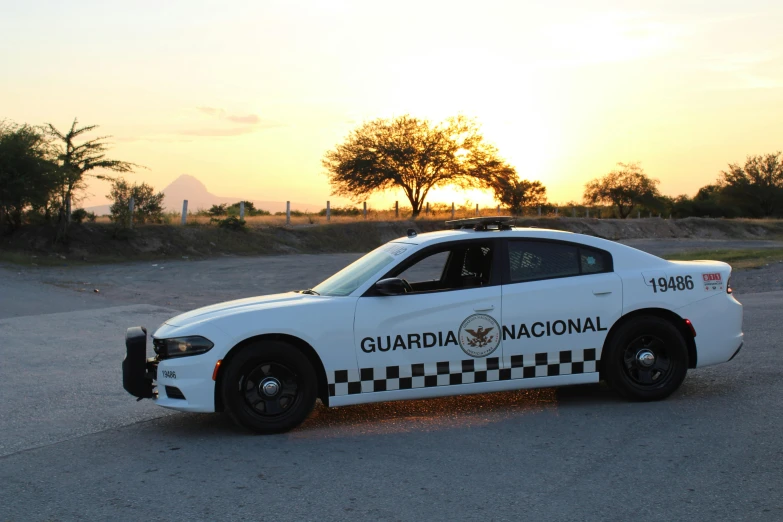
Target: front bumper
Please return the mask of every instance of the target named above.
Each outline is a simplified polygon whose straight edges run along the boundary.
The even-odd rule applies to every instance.
[[[142,327],[131,327],[126,332],[126,354],[122,363],[123,381],[123,386],[126,391],[139,399],[157,397],[154,381],[156,380],[157,364],[156,359],[147,359],[146,352],[147,330]]]
[[[143,327],[132,327],[126,331],[126,354],[122,364],[123,386],[126,391],[138,399],[151,398],[157,405],[181,411],[200,412],[215,412],[215,384],[212,377],[217,360],[214,353],[167,359],[147,358],[147,330]]]

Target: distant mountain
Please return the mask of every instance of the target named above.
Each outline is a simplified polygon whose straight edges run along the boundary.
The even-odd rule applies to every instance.
[[[244,199],[240,197],[230,197],[218,196],[209,192],[204,184],[194,176],[182,174],[163,190],[165,196],[164,203],[167,211],[181,211],[183,200],[187,199],[189,211],[194,212],[200,209],[208,209],[213,205],[226,203],[232,204]],[[256,208],[274,212],[285,211],[286,201],[267,201],[251,199]],[[326,205],[317,205],[291,201],[291,209],[311,212],[320,210]]]
[[[109,215],[110,213],[110,205],[106,204],[107,205],[100,205],[96,206],[86,207],[85,210],[89,212],[92,212],[98,216]]]
[[[164,205],[166,211],[181,212],[183,200],[187,199],[189,212],[194,213],[200,209],[209,209],[212,205],[227,204],[232,204],[244,199],[240,197],[225,197],[212,194],[201,181],[191,175],[183,174],[162,190],[165,196]],[[254,204],[255,208],[275,212],[285,211],[286,201],[267,201],[250,199]],[[297,202],[291,201],[291,209],[303,211],[316,212],[325,207],[325,203],[321,205]],[[85,209],[100,215],[109,214],[109,205],[101,205]]]

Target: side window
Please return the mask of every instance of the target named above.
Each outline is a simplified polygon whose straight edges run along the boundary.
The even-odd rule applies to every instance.
[[[510,281],[512,283],[559,277],[575,276],[580,274],[580,265],[578,248],[572,245],[552,242],[534,241],[509,241],[508,246]]]
[[[612,270],[612,261],[609,253],[588,247],[565,243],[542,241],[515,241],[511,240],[508,244],[509,268],[509,282],[513,283],[545,279],[583,275],[607,272]]]
[[[443,277],[447,262],[451,252],[449,251],[444,251],[429,255],[408,268],[398,276],[412,284],[416,283],[440,281]]]
[[[388,277],[399,277],[406,280],[411,286],[415,293],[462,289],[486,286],[490,284],[491,280],[494,253],[493,242],[458,242],[413,260],[411,264],[403,265],[389,272]]]
[[[582,274],[600,273],[609,271],[611,264],[611,260],[605,252],[592,249],[585,247],[579,247],[580,258],[580,262]]]

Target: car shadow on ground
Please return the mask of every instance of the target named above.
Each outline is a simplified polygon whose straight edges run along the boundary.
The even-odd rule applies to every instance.
[[[323,438],[386,434],[474,427],[529,415],[538,415],[573,406],[580,408],[624,401],[604,384],[591,384],[554,388],[546,388],[482,394],[453,396],[430,399],[384,402],[332,408],[327,408],[319,401],[311,414],[302,425],[283,436],[297,438]],[[251,433],[234,424],[227,414],[180,414],[165,417],[155,421],[167,434],[185,437],[223,436],[244,436]]]

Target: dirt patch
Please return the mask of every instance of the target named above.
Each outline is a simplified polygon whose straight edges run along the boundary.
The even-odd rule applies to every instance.
[[[392,239],[406,235],[406,231],[411,228],[420,233],[446,228],[442,220],[418,220],[382,222],[374,221],[288,227],[251,227],[239,231],[227,230],[208,225],[143,225],[131,231],[118,229],[108,224],[91,224],[73,225],[71,241],[66,245],[53,244],[54,230],[47,227],[28,227],[0,240],[1,260],[46,264],[48,258],[60,263],[63,255],[71,261],[100,262],[170,258],[200,258],[227,255],[264,255],[312,253],[366,252]],[[668,238],[771,240],[783,238],[783,220],[733,220],[690,218],[680,220],[650,219],[617,220],[613,219],[538,218],[517,220],[517,226],[565,230],[615,240]]]

